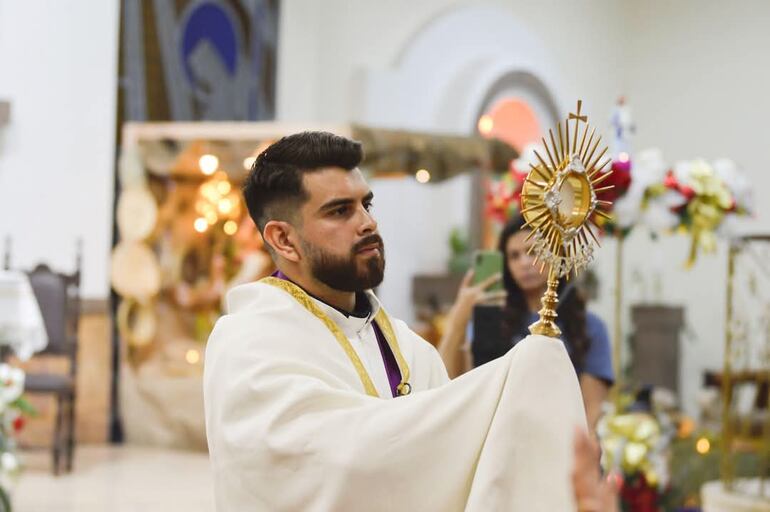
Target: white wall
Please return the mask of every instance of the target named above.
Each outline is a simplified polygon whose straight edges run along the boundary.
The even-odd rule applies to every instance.
[[[62,2],[37,0],[0,0],[0,97],[12,102],[12,119],[9,125],[0,129],[0,240],[9,234],[13,239],[13,266],[28,267],[45,260],[55,268],[67,271],[74,269],[76,238],[84,238],[82,296],[102,298],[108,295],[108,258],[111,242],[114,138],[118,43],[118,0],[82,0]]]
[[[412,80],[404,79],[394,94],[410,105],[432,100],[444,92],[432,86],[438,75],[456,79],[470,55],[516,66],[534,66],[551,77],[562,109],[572,108],[576,97],[584,99],[596,119],[608,119],[612,103],[620,90],[620,74],[616,68],[623,59],[619,42],[624,32],[620,3],[609,0],[586,2],[546,1],[542,2],[429,0],[415,2],[404,0],[381,2],[374,0],[284,0],[281,4],[281,38],[278,75],[278,114],[281,119],[306,120],[309,116],[316,120],[333,122],[355,120],[378,121],[362,117],[361,76],[374,72],[393,73],[423,56],[409,55],[413,45],[435,25],[462,13],[464,22],[455,32],[448,34],[440,48],[420,47],[417,52],[433,56],[428,69],[410,69]],[[432,129],[467,132],[473,127],[438,126],[419,123]],[[383,109],[404,112],[403,106],[389,101],[382,99]],[[408,110],[403,118],[404,128],[411,122]],[[498,20],[483,15],[484,11],[496,13]],[[533,63],[532,53],[540,58]]]
[[[388,312],[409,323],[415,321],[415,312],[412,306],[412,280],[415,274],[446,274],[450,254],[449,235],[453,228],[458,228],[463,232],[467,232],[470,215],[470,178],[466,175],[456,177],[435,185],[423,185],[414,180],[375,179],[370,182],[375,195],[374,210],[386,248],[386,277],[377,291]]]

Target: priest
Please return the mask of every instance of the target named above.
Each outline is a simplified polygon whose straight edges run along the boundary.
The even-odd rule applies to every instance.
[[[280,139],[257,157],[243,188],[245,202],[279,271],[272,276],[233,288],[227,296],[228,311],[215,325],[206,349],[204,384],[206,426],[218,510],[223,511],[545,511],[598,510],[597,479],[582,479],[572,474],[574,428],[585,429],[585,417],[578,381],[562,341],[531,335],[503,357],[450,381],[436,350],[388,312],[372,291],[384,277],[385,248],[372,212],[374,196],[358,168],[363,155],[360,143],[324,132],[305,132]]]

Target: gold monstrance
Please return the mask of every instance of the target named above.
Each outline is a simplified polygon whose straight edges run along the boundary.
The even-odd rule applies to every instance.
[[[588,129],[587,116],[581,115],[582,101],[578,101],[576,113],[570,113],[566,121],[557,125],[558,143],[553,134],[553,130],[549,130],[551,146],[542,138],[547,158],[535,152],[539,165],[533,165],[522,187],[521,202],[521,211],[527,226],[533,231],[526,239],[535,238],[528,252],[536,254],[535,265],[540,261],[540,273],[548,266],[547,290],[542,299],[542,308],[539,312],[540,319],[529,327],[531,333],[557,338],[562,334],[555,323],[558,279],[565,276],[569,279],[571,271],[575,275],[593,259],[593,243],[587,236],[600,245],[590,225],[594,213],[607,218],[607,214],[598,208],[611,206],[611,202],[598,200],[596,194],[611,189],[612,185],[599,188],[594,188],[609,177],[612,171],[602,172],[611,159],[607,158],[599,164],[607,151],[607,147],[594,157],[601,140],[601,135],[594,141],[595,131],[593,127],[587,141]],[[581,122],[585,124],[581,134]],[[571,133],[570,122],[574,121]]]

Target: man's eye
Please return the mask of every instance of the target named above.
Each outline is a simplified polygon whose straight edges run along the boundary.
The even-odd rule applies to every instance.
[[[344,206],[332,210],[332,215],[339,216],[345,215],[348,211],[348,207]]]

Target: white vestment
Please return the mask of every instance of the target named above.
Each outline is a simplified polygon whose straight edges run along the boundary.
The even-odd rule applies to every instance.
[[[320,310],[325,314],[337,325],[348,340],[362,362],[374,385],[380,397],[387,398],[391,397],[392,393],[382,355],[373,326],[374,318],[381,307],[379,301],[371,291],[367,291],[365,295],[370,305],[369,314],[364,318],[357,317],[352,315],[345,315],[331,306],[315,298],[313,300]]]
[[[284,290],[259,282],[235,287],[228,296],[229,313],[218,321],[207,345],[204,376],[204,399],[208,440],[218,511],[484,511],[558,512],[575,510],[569,476],[572,464],[572,443],[575,426],[585,427],[585,414],[576,374],[561,341],[533,335],[518,343],[507,355],[450,381],[435,349],[398,320],[390,318],[403,358],[409,366],[410,395],[385,399],[367,395],[359,373],[327,326]]]

